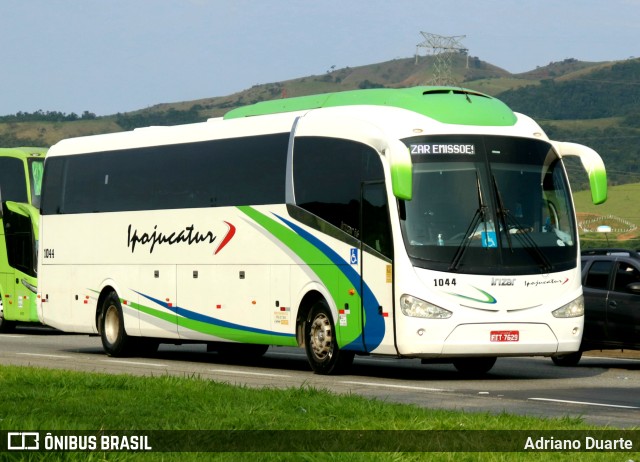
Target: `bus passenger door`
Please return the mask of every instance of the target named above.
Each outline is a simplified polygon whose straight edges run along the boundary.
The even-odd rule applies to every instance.
[[[393,338],[393,319],[392,309],[393,305],[392,274],[392,242],[389,218],[388,204],[384,182],[366,182],[362,184],[361,217],[361,265],[362,325],[365,348],[367,352],[395,353]]]
[[[36,277],[35,231],[33,227],[34,219],[28,208],[34,209],[26,204],[7,201],[2,203],[2,213],[5,237],[5,248],[8,266],[6,276],[6,283],[3,287],[3,306],[6,319],[21,321],[38,321],[35,291]]]

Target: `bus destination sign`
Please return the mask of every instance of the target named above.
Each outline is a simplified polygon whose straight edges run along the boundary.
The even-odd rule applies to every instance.
[[[475,145],[466,143],[421,143],[419,144],[413,144],[409,145],[411,154],[413,155],[428,154],[452,154],[475,155]]]

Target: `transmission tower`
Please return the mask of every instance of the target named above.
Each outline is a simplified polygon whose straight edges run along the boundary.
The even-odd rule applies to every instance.
[[[433,77],[428,83],[434,85],[455,85],[451,71],[451,64],[453,56],[457,53],[467,54],[467,68],[468,66],[468,49],[462,45],[461,40],[466,37],[465,35],[453,36],[443,36],[421,31],[420,34],[424,37],[424,41],[418,44],[416,48],[415,63],[418,64],[419,48],[427,48],[427,54],[434,55],[433,72]]]

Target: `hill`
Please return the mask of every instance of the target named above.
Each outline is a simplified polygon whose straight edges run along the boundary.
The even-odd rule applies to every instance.
[[[516,111],[535,117],[551,138],[579,142],[591,146],[602,155],[609,170],[612,185],[640,181],[640,167],[636,160],[640,154],[640,59],[597,63],[566,59],[519,74],[512,74],[477,57],[456,54],[451,57],[451,78],[461,86],[499,97]],[[265,100],[363,88],[388,87],[404,87],[434,83],[434,57],[411,57],[363,66],[328,70],[323,74],[258,85],[234,94],[191,101],[159,104],[142,110],[99,117],[87,112],[79,116],[54,112],[29,114],[23,113],[0,117],[0,146],[36,145],[49,146],[63,138],[127,130],[148,125],[171,125],[201,121],[222,115],[232,108]],[[575,189],[584,189],[587,185],[581,174],[572,177]]]
[[[635,118],[640,116],[638,105],[640,94],[640,60],[630,60],[608,65],[594,65],[553,78],[542,78],[539,85],[507,90],[499,94],[500,98],[515,110],[522,111],[537,119],[572,120],[631,116]]]
[[[257,85],[237,93],[191,101],[159,104],[142,110],[97,118],[88,112],[80,116],[54,113],[19,114],[0,117],[0,145],[11,146],[29,144],[50,145],[65,137],[132,129],[139,126],[195,122],[222,115],[232,108],[265,100],[361,88],[390,87],[404,87],[434,83],[434,57],[412,57],[352,68],[328,69],[325,74],[308,76],[285,81]],[[512,74],[499,67],[472,56],[457,54],[452,57],[452,80],[462,86],[496,96],[508,103],[516,110],[548,121],[623,117],[613,125],[636,122],[640,114],[634,107],[640,88],[640,60],[629,60],[616,63],[587,63],[571,59],[549,64],[521,74]]]
[[[0,144],[5,146],[35,141],[49,145],[64,137],[129,129],[140,125],[186,123],[222,115],[232,108],[265,100],[360,88],[391,87],[404,87],[434,83],[434,57],[412,57],[352,68],[328,69],[325,74],[308,76],[285,81],[257,85],[237,93],[191,101],[159,104],[139,111],[96,118],[87,117],[91,113],[73,117],[58,113],[19,114],[0,117]],[[589,63],[570,59],[550,64],[522,74],[512,74],[499,67],[472,56],[457,54],[452,57],[452,80],[462,86],[496,96],[508,103],[516,110],[538,118],[552,120],[575,120],[616,117],[622,117],[621,122],[637,124],[640,112],[636,109],[640,87],[640,59],[601,63]]]
[[[640,183],[635,183],[610,187],[607,202],[597,206],[592,204],[589,191],[582,191],[574,193],[574,198],[580,232],[580,240],[583,248],[592,247],[622,247],[636,249],[640,249],[640,210],[638,206],[640,195]],[[606,234],[596,231],[601,224],[611,227],[611,232]]]
[[[499,97],[515,110],[536,118],[551,138],[579,142],[593,147],[603,156],[606,165],[615,167],[609,169],[611,184],[621,184],[640,181],[640,168],[636,160],[640,153],[640,59],[596,63],[567,59],[518,74],[512,74],[477,57],[456,54],[451,57],[451,77],[458,85]],[[222,115],[232,108],[265,100],[363,88],[388,87],[404,87],[434,83],[434,57],[411,57],[363,66],[328,70],[323,74],[258,85],[234,94],[191,101],[158,104],[143,110],[97,118],[88,112],[80,116],[55,113],[18,114],[0,117],[0,146],[30,145],[49,146],[63,138],[125,130],[151,125],[171,125],[201,121]],[[574,188],[583,189],[587,184],[580,175],[575,177]]]
[[[457,53],[451,57],[451,78],[461,86],[498,97],[517,111],[535,117],[551,138],[577,142],[591,146],[601,154],[607,167],[610,185],[626,185],[640,182],[640,104],[640,59],[594,63],[568,59],[546,65],[524,73],[512,74],[477,57]],[[49,146],[64,138],[126,130],[148,125],[171,125],[201,121],[222,115],[232,108],[265,100],[363,88],[389,87],[395,88],[434,83],[434,57],[411,57],[363,66],[328,70],[323,74],[258,85],[234,94],[191,101],[159,104],[142,110],[99,117],[87,112],[80,116],[54,112],[29,114],[23,113],[0,117],[0,146],[12,147],[22,145]],[[611,215],[640,224],[640,217],[629,216],[628,210],[637,210],[640,188],[626,186],[622,189],[612,188],[609,202],[593,211],[586,205],[588,201],[580,199],[585,193],[576,193],[577,208],[584,220],[590,220],[593,213],[604,216]],[[587,189],[586,176],[578,162],[567,158],[567,167],[574,192]],[[621,190],[630,201],[619,212],[608,210],[617,206],[615,198]],[[587,238],[602,238],[592,233]]]

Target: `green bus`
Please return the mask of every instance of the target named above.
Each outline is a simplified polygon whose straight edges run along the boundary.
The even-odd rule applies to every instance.
[[[32,147],[17,147],[15,148],[0,148],[0,198],[2,207],[0,213],[0,292],[1,296],[0,313],[0,332],[11,331],[17,323],[28,322],[38,322],[36,297],[37,287],[37,247],[39,232],[39,213],[42,178],[46,148]]]

